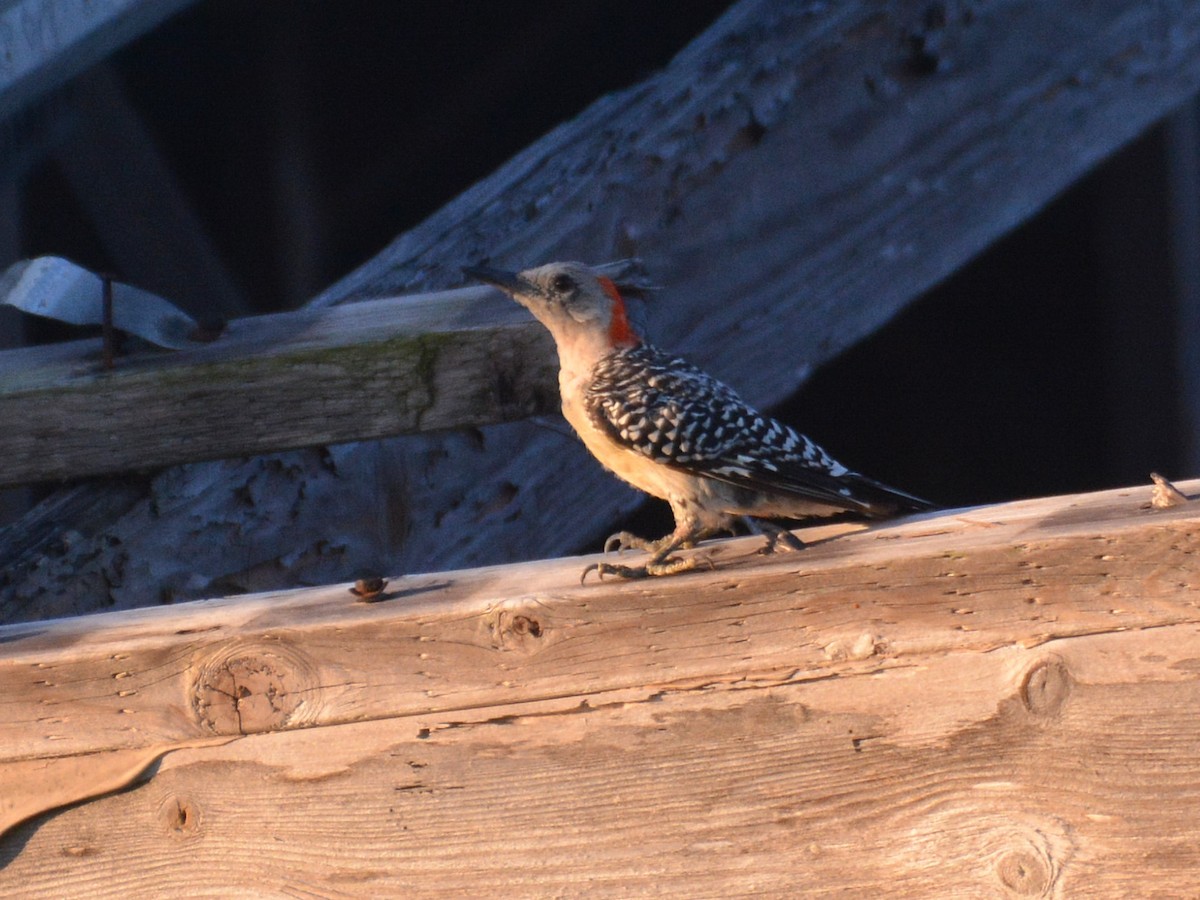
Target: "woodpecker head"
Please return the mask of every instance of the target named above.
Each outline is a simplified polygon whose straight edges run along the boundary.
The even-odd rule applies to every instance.
[[[481,266],[464,268],[464,274],[499,288],[525,307],[550,331],[558,346],[561,358],[570,352],[597,359],[616,349],[636,346],[643,341],[630,324],[624,300],[616,283],[580,262],[556,262],[514,273]]]

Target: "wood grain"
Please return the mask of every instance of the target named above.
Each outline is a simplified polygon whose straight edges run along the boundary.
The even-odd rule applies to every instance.
[[[1195,815],[1197,726],[1194,628],[1067,638],[1047,652],[1012,647],[829,680],[777,686],[692,688],[643,699],[589,695],[568,708],[475,710],[452,720],[419,717],[250,737],[221,748],[170,754],[149,783],[20,828],[6,840],[0,881],[9,897],[64,891],[79,897],[254,894],[280,896],[742,896],[746,895],[1048,897],[1187,896],[1195,887],[1200,826]],[[1052,708],[1027,703],[1023,685],[1049,664],[1061,675],[1060,696]],[[924,708],[961,703],[953,726],[921,715]]]
[[[717,569],[654,581],[578,585],[583,559],[396,578],[377,604],[358,603],[343,586],[0,628],[0,792],[37,784],[31,760],[79,765],[145,750],[162,757],[123,792],[37,816],[0,839],[0,891],[13,897],[65,892],[79,897],[254,894],[323,896],[422,895],[570,896],[810,894],[928,896],[1184,896],[1192,891],[1200,858],[1200,762],[1200,602],[1200,514],[1192,504],[1154,511],[1147,487],[928,515],[869,530],[810,529],[805,552],[760,558],[754,538],[703,545]]]

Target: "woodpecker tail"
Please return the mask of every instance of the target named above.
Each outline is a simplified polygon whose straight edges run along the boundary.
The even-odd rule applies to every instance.
[[[844,487],[850,490],[849,499],[853,501],[855,510],[870,518],[885,518],[913,513],[932,511],[938,508],[936,504],[854,472],[850,472],[838,479]]]

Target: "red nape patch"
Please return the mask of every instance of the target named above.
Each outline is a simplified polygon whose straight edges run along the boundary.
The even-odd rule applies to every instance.
[[[610,338],[614,346],[632,347],[641,343],[641,339],[631,328],[626,312],[625,303],[615,283],[610,279],[604,276],[597,276],[600,284],[613,302],[612,320],[610,324]]]

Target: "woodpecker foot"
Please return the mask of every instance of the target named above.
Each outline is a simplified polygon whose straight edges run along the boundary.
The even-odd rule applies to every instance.
[[[603,581],[604,575],[613,575],[628,579],[635,579],[671,575],[695,569],[703,565],[710,569],[714,568],[712,561],[706,557],[668,557],[660,560],[652,559],[642,566],[628,566],[603,562],[592,564],[586,567],[581,575],[580,583],[584,583],[588,574],[595,571],[599,580]]]
[[[606,540],[604,546],[604,553],[610,553],[614,551],[620,553],[626,550],[641,550],[655,554],[665,549],[690,548],[696,545],[693,540],[685,540],[681,542],[676,542],[673,533],[656,540],[646,539],[627,531],[622,531],[610,535]]]
[[[756,528],[766,536],[766,544],[759,552],[764,555],[769,555],[774,553],[795,551],[804,549],[804,543],[788,530],[767,521],[755,523]]]

